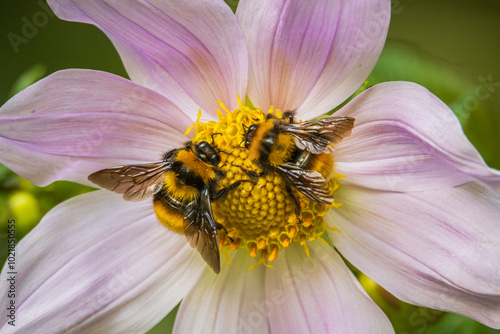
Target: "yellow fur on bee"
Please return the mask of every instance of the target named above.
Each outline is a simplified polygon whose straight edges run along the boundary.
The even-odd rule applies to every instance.
[[[254,161],[259,159],[260,157],[259,147],[263,138],[268,132],[270,130],[274,127],[274,125],[272,121],[267,121],[265,122],[260,124],[255,130],[249,150],[249,158]]]
[[[194,187],[186,185],[180,182],[175,173],[176,172],[170,171],[166,174],[164,181],[164,186],[165,190],[175,198],[182,202],[191,202],[199,196],[199,190]]]
[[[328,153],[324,153],[322,154],[314,155],[310,160],[309,164],[305,167],[306,169],[315,170],[322,174],[326,181],[332,179],[333,167],[334,164],[332,155]]]
[[[161,224],[176,233],[184,234],[185,229],[186,225],[182,214],[177,210],[169,206],[167,206],[159,200],[153,202],[153,206],[157,217]]]
[[[214,170],[214,166],[212,166],[202,161],[191,151],[186,150],[182,150],[177,153],[176,160],[182,163],[188,167],[190,171],[201,177],[204,183],[207,183],[214,179],[216,175]]]
[[[274,144],[271,151],[269,155],[269,162],[271,166],[276,167],[285,163],[290,160],[292,154],[295,147],[295,142],[293,137],[289,134],[283,132],[279,133],[275,140]]]

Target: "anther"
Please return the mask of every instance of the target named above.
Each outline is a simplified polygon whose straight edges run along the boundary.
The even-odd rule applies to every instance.
[[[287,248],[290,244],[290,238],[286,237],[285,238],[282,242],[282,246],[285,248]]]
[[[239,238],[235,240],[231,243],[230,244],[230,248],[231,250],[235,250],[238,249],[239,245],[240,245],[241,239]]]
[[[260,250],[265,248],[267,243],[267,242],[264,238],[260,238],[262,239],[259,239],[257,245],[257,249],[259,249]]]
[[[257,245],[254,243],[253,242],[249,248],[249,254],[250,256],[255,258],[257,254]]]
[[[272,262],[273,261],[276,259],[278,254],[279,248],[277,245],[273,245],[272,248],[271,252],[268,258],[268,261]]]

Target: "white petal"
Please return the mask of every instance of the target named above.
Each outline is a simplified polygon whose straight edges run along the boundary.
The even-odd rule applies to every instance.
[[[500,326],[500,197],[480,183],[472,182],[461,186],[441,190],[403,193],[376,191],[344,184],[335,199],[345,204],[341,207],[329,210],[327,223],[337,228],[342,232],[331,232],[330,236],[338,250],[355,266],[401,300],[414,304],[461,314],[496,328]]]
[[[188,1],[180,0],[163,1],[159,0],[138,1],[132,0],[77,1],[73,0],[48,0],[49,4],[56,14],[62,19],[93,24],[100,28],[112,41],[122,57],[125,67],[132,80],[163,94],[181,108],[195,116],[200,108],[209,114],[216,115],[216,110],[219,106],[216,100],[221,100],[230,108],[237,108],[237,93],[243,98],[246,93],[248,58],[244,38],[238,23],[230,8],[221,0]]]
[[[422,86],[408,82],[391,82],[376,85],[365,91],[335,114],[339,116],[350,116],[356,119],[354,128],[351,135],[335,147],[336,172],[346,175],[349,182],[360,186],[383,190],[398,191],[417,191],[438,189],[462,184],[470,181],[479,180],[500,192],[500,171],[489,168],[480,155],[466,137],[456,116],[444,103]]]
[[[297,0],[241,0],[238,6],[237,14],[247,41],[249,53],[249,97],[256,106],[265,110],[271,105],[284,110],[296,110],[299,118],[308,119],[321,115],[335,107],[349,97],[361,85],[373,68],[379,56],[386,38],[390,15],[390,2],[377,0],[337,1]]]
[[[217,276],[210,270],[205,271],[201,279],[181,304],[175,323],[174,333],[270,333],[266,308],[268,300],[264,292],[264,275],[265,267],[260,266],[249,272],[248,268],[256,261],[248,255],[248,251],[241,250],[232,255],[230,267],[223,260],[221,273]]]
[[[98,191],[70,199],[49,212],[35,229],[24,238],[17,247],[16,285],[17,319],[16,327],[9,326],[4,316],[0,321],[2,333],[64,333],[68,332],[101,333],[145,332],[163,318],[189,292],[206,266],[197,252],[190,248],[185,239],[174,235],[161,226],[152,213],[152,206],[150,201],[135,203],[123,201],[119,195]],[[0,290],[3,306],[7,303],[6,284],[1,284]],[[5,265],[0,278],[5,281],[9,269]]]
[[[63,70],[55,73],[31,86],[15,96],[0,108],[0,162],[23,177],[38,185],[45,185],[57,180],[66,180],[91,185],[87,178],[92,173],[98,170],[125,164],[149,163],[162,160],[164,152],[180,147],[187,139],[183,134],[192,123],[190,118],[162,95],[118,76],[103,72],[87,70]]]
[[[273,264],[276,268],[266,271],[266,294],[268,302],[267,311],[270,321],[272,333],[389,333],[393,332],[392,325],[380,308],[371,300],[337,253],[330,247],[325,245],[318,241],[308,243],[310,250],[310,257],[307,256],[303,248],[298,245],[292,245],[280,253],[277,259]]]

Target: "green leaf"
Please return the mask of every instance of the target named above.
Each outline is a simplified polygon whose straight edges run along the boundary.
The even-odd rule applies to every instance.
[[[236,12],[236,9],[239,2],[239,0],[225,0],[226,4],[230,7],[233,12]]]
[[[47,68],[42,64],[36,64],[27,70],[22,74],[18,78],[14,83],[10,91],[10,96],[12,96],[31,85],[39,80],[44,77],[47,72]]]

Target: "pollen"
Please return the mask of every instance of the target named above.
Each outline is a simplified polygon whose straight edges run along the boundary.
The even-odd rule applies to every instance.
[[[278,173],[270,173],[253,180],[241,168],[258,173],[262,171],[252,162],[250,153],[244,146],[245,131],[248,127],[266,121],[266,113],[271,113],[276,117],[281,118],[283,112],[272,107],[266,112],[245,104],[238,98],[239,108],[232,111],[228,110],[223,103],[219,102],[221,108],[217,110],[219,121],[200,122],[201,114],[199,112],[197,121],[189,128],[187,133],[194,130],[193,142],[207,141],[216,146],[221,156],[221,162],[218,168],[222,173],[218,183],[218,189],[222,189],[238,181],[243,181],[236,189],[232,190],[224,197],[211,202],[215,220],[226,228],[218,230],[220,251],[224,253],[241,249],[246,250],[251,257],[256,258],[256,263],[250,269],[262,264],[267,267],[273,267],[268,263],[275,260],[282,251],[294,243],[301,245],[306,253],[309,253],[307,242],[318,240],[325,242],[325,230],[330,229],[322,219],[330,208],[342,205],[336,202],[330,205],[323,205],[312,201],[291,187],[292,191],[300,203],[300,215],[296,214],[295,203],[287,191],[285,181]],[[329,189],[332,194],[339,188],[341,175],[334,175],[329,182]]]

